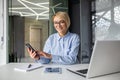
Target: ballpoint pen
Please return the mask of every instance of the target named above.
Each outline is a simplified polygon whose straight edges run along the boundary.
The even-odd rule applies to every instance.
[[[28,67],[29,68],[33,65],[29,64]]]

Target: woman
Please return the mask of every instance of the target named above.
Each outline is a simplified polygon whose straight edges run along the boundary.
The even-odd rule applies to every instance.
[[[44,47],[43,51],[37,51],[37,55],[36,52],[31,53],[33,52],[29,49],[28,50],[29,53],[31,57],[32,58],[36,60],[36,62],[45,63],[54,62],[52,63],[67,64],[74,64],[78,62],[77,57],[79,49],[79,46],[80,42],[79,37],[78,35],[74,33],[70,33],[68,30],[68,29],[70,25],[70,19],[67,13],[65,12],[58,12],[54,15],[53,16],[53,21],[55,30],[56,28],[57,33],[55,33],[50,36],[49,37],[46,42]]]

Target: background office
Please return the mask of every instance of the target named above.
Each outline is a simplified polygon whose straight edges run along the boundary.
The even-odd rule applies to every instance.
[[[29,41],[30,37],[24,37],[30,35],[29,30],[28,32],[29,28],[24,25],[29,25],[30,22],[32,24],[28,27],[34,28],[39,27],[40,28],[39,30],[40,32],[42,28],[42,32],[43,32],[41,36],[45,35],[46,36],[42,38],[41,50],[42,49],[45,39],[51,34],[55,32],[55,31],[51,25],[52,25],[51,19],[51,15],[55,12],[59,10],[63,10],[68,11],[69,14],[71,19],[71,25],[70,30],[71,32],[75,32],[80,35],[81,41],[80,53],[78,56],[80,59],[81,63],[89,63],[90,58],[92,50],[93,44],[94,46],[94,41],[98,39],[105,40],[105,39],[114,40],[120,40],[120,15],[120,1],[118,0],[56,0],[41,0],[44,1],[49,1],[49,12],[46,14],[50,14],[48,16],[49,19],[39,19],[38,21],[38,18],[33,19],[33,17],[21,17],[20,15],[12,13],[10,13],[14,10],[9,8],[13,8],[13,2],[17,1],[17,0],[0,0],[0,45],[0,64],[5,64],[9,62],[22,62],[22,60],[21,60],[22,58],[24,63],[24,59],[28,57],[25,50],[24,43]],[[20,2],[27,4],[25,5],[31,5],[28,3],[26,3],[26,1],[29,2],[36,3],[37,0],[18,0]],[[11,55],[13,54],[14,56],[17,55],[17,57],[15,57],[16,60],[11,61],[9,55]],[[21,24],[22,23],[20,27],[20,24],[19,26],[17,20],[20,20]],[[10,21],[14,22],[14,24],[11,24]],[[21,38],[17,37],[20,34]],[[44,34],[44,32],[47,32],[47,34]],[[18,42],[17,43],[18,40],[17,39],[21,40]],[[23,7],[26,7],[22,5],[20,5]],[[15,25],[13,26],[11,28],[11,25]],[[35,9],[35,6],[31,6],[34,7]],[[39,0],[38,0],[39,2],[41,1]],[[27,22],[27,23],[24,22],[28,21]],[[13,14],[15,15],[10,15]],[[20,32],[21,32],[23,33],[19,33]],[[22,50],[17,50],[20,49]]]

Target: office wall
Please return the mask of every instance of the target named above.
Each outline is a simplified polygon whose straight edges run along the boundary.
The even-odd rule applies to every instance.
[[[55,33],[56,31],[54,28],[52,20],[52,16],[57,12],[60,11],[64,11],[68,12],[68,0],[49,0],[49,4],[50,8],[49,13],[49,20],[50,18],[49,23],[49,35]]]
[[[7,33],[8,30],[7,25],[8,27],[7,19],[8,21],[6,14],[7,16],[7,8],[6,10],[7,6],[6,8],[7,0],[0,0],[0,65],[2,65],[8,63],[8,57],[7,53],[8,55],[7,51],[7,47],[8,45],[7,44],[8,40],[7,42],[8,38]]]
[[[92,28],[91,13],[91,1],[89,0],[80,0],[80,31],[81,43],[81,47],[80,45],[81,49],[81,63],[89,63],[90,61],[91,54],[92,50]]]
[[[91,10],[90,12],[91,8],[91,4],[90,0],[76,0],[72,1],[74,0],[69,0],[69,13],[71,20],[71,22],[70,31],[76,33],[80,36],[80,43],[81,41],[80,46],[80,48],[78,56],[80,62],[83,63],[89,63],[91,55],[92,38],[92,30],[91,23],[92,25],[91,20]]]
[[[48,29],[49,31],[48,24],[48,20],[40,20],[36,21],[35,19],[25,18],[25,40],[24,38],[25,43],[30,43],[30,27],[34,27],[37,28],[42,29],[42,33],[41,34],[42,38],[40,46],[41,44],[42,48],[43,49],[45,42],[48,37]],[[25,57],[29,57],[29,55],[26,49],[26,46],[25,48]],[[36,50],[35,46],[31,45],[35,48]]]
[[[105,0],[98,1],[100,0],[95,0],[94,2],[93,0],[94,6],[91,7],[94,9],[94,14],[91,16],[96,19],[92,20],[94,24],[92,26],[94,29],[94,40],[120,40],[120,0],[112,0],[108,1],[110,0],[103,1]]]
[[[9,26],[9,31],[7,32],[9,32],[8,36],[10,36],[9,39],[9,49],[8,47],[10,56],[13,55],[15,57],[19,58],[24,57],[24,30],[25,24],[24,17],[17,16],[13,15],[15,16],[9,16],[9,24],[8,28]],[[12,61],[11,58],[12,57],[8,57],[10,58],[10,63]]]
[[[69,0],[68,3],[69,1],[68,6],[68,11],[70,18],[71,24],[69,28],[69,31],[77,34],[80,36],[80,1],[78,0]],[[78,56],[79,62],[81,62],[80,55],[81,57],[80,49],[79,52]]]

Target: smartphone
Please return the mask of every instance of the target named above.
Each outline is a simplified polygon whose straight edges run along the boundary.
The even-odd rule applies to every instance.
[[[49,67],[45,68],[45,71],[43,72],[48,73],[60,73],[61,75],[62,71],[62,68],[56,67],[54,68]]]
[[[29,43],[24,44],[26,45],[26,47],[30,49],[31,51],[32,49],[32,54],[35,50]]]

